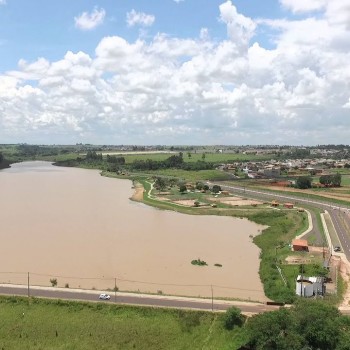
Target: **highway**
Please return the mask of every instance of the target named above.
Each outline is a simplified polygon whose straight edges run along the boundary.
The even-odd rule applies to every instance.
[[[347,260],[350,261],[350,206],[339,206],[339,204],[332,204],[331,200],[324,202],[307,198],[302,198],[288,194],[287,196],[280,192],[276,193],[260,190],[256,190],[242,186],[236,186],[225,184],[218,182],[207,182],[209,186],[218,185],[223,189],[240,195],[249,198],[265,201],[269,201],[277,199],[281,202],[291,202],[299,204],[297,205],[303,204],[324,210],[327,210],[331,218],[338,236],[342,248],[342,252],[346,255]],[[313,227],[319,226],[314,217]]]
[[[143,306],[189,309],[208,311],[224,311],[230,307],[235,306],[241,309],[242,313],[247,314],[255,314],[267,311],[277,310],[279,306],[251,302],[203,299],[197,298],[190,298],[171,296],[166,296],[131,293],[110,292],[111,301],[100,301],[98,297],[101,292],[97,291],[91,291],[85,290],[56,288],[30,287],[29,293],[31,297],[47,298],[82,301],[109,303]],[[0,285],[0,294],[5,295],[28,296],[28,290],[27,286],[9,285]]]

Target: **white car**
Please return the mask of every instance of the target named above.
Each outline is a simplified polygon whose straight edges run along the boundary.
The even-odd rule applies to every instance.
[[[103,293],[99,295],[99,299],[104,300],[110,300],[110,295]]]

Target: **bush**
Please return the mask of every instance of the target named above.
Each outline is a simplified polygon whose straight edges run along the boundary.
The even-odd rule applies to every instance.
[[[221,191],[221,187],[218,185],[214,185],[212,188],[212,192],[215,193],[219,193]]]
[[[52,286],[52,287],[56,287],[58,283],[56,278],[52,278],[51,280],[50,278],[50,282]]]
[[[235,327],[233,326],[241,326],[243,323],[244,319],[241,313],[241,310],[236,307],[230,307],[226,312],[224,318],[224,325],[225,329],[230,330],[231,330]]]
[[[199,258],[196,260],[192,260],[191,263],[193,265],[203,266],[207,266],[207,263]]]

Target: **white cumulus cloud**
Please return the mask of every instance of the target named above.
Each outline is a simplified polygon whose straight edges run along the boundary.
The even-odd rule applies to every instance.
[[[324,9],[325,8],[328,1],[326,0],[279,0],[282,5],[287,9],[289,9],[294,13],[299,13],[315,11]]]
[[[85,12],[84,12],[80,15],[74,18],[75,22],[75,26],[79,29],[84,30],[91,30],[102,24],[104,20],[106,13],[104,9],[103,8],[99,9],[96,6],[91,13]]]
[[[233,41],[239,46],[244,46],[248,45],[249,41],[253,36],[256,28],[256,24],[251,18],[247,17],[242,14],[238,13],[236,8],[231,1],[229,0],[219,6],[220,12],[220,18],[227,26],[228,35],[232,41]]]
[[[154,23],[155,19],[155,15],[148,14],[141,12],[136,12],[133,8],[131,11],[127,13],[127,17],[126,20],[129,27],[131,27],[137,25],[146,26],[150,26]]]
[[[132,41],[120,36],[104,36],[96,46],[94,54],[68,51],[61,59],[50,61],[46,58],[40,58],[32,62],[20,59],[17,70],[0,73],[0,140],[21,140],[30,138],[43,142],[73,142],[77,140],[96,143],[138,144],[303,144],[348,143],[350,126],[349,112],[350,104],[350,32],[347,28],[347,0],[333,0],[315,17],[307,13],[295,19],[254,19],[241,14],[230,0],[219,6],[220,25],[227,29],[228,35],[225,39],[211,38],[204,27],[196,37],[183,38],[160,32],[148,41],[141,37]],[[259,25],[273,34],[274,41],[271,48],[253,36]]]

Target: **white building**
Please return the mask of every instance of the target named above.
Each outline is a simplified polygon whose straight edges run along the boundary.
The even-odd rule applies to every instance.
[[[316,295],[324,295],[325,290],[324,281],[323,277],[309,277],[298,275],[296,282],[296,293],[298,296],[309,297]]]

